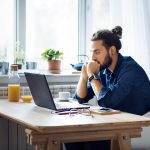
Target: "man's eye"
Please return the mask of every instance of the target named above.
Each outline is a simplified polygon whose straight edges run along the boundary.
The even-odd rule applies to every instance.
[[[94,53],[97,55],[101,53],[98,51]]]

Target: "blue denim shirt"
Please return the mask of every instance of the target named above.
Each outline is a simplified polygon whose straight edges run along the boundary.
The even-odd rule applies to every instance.
[[[143,69],[133,58],[129,57],[125,57],[120,54],[119,53],[118,61],[113,73],[112,73],[107,69],[102,70],[98,73],[99,79],[103,86],[103,87],[97,99],[100,106],[107,107],[127,112],[135,114],[143,115],[144,114],[150,110],[150,82],[144,70]],[[87,91],[87,95],[85,98],[81,98],[75,94],[75,98],[78,99],[79,103],[84,103],[89,101],[95,95],[92,88],[90,83],[88,83],[87,87],[88,93]]]

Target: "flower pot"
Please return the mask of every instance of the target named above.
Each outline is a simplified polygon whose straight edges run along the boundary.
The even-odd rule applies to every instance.
[[[13,65],[17,65],[18,67],[18,69],[22,69],[22,64],[11,64]]]
[[[60,71],[61,69],[61,60],[48,60],[48,70],[51,71]]]

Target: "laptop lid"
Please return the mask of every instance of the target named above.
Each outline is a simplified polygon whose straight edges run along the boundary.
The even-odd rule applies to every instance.
[[[69,110],[74,108],[77,109],[85,109],[90,107],[88,106],[87,106],[80,104],[67,103],[65,104],[66,103],[61,104],[61,105],[55,102],[54,101],[54,100],[51,93],[50,89],[48,85],[48,83],[46,79],[46,76],[41,74],[28,73],[26,72],[24,73],[30,90],[34,100],[35,104],[41,107],[42,107],[54,110],[61,111]]]
[[[45,75],[40,74],[28,73],[26,72],[24,73],[29,87],[31,93],[34,100],[35,104],[41,107],[48,108],[48,109],[57,110],[51,93],[47,82],[46,77]]]

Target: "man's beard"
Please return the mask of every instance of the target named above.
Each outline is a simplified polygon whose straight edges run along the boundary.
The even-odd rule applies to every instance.
[[[103,64],[100,64],[100,71],[107,68],[111,65],[112,61],[112,59],[109,55],[109,54],[105,57],[104,62]]]

